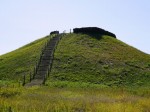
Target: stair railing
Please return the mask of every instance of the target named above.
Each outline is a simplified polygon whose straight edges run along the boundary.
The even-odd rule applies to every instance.
[[[39,56],[39,58],[36,62],[32,73],[31,71],[29,74],[29,81],[27,81],[27,75],[23,75],[23,81],[22,85],[24,86],[26,83],[30,82],[34,79],[36,74],[39,67],[39,63],[40,64],[43,53],[51,39],[51,36],[48,37],[50,37],[44,45]]]
[[[39,58],[36,63],[32,74],[32,72],[29,73],[29,80],[30,82],[34,79],[36,74],[37,74],[37,71],[39,67],[41,60],[43,54],[51,39],[51,36],[45,44],[41,51],[41,54],[40,52]],[[54,54],[55,50],[56,49],[59,42],[65,34],[60,34],[58,35],[52,35],[52,37],[59,36],[60,36],[59,40],[57,41],[52,53],[52,58],[49,66],[47,72],[44,77],[43,83],[44,85],[47,78],[48,77],[49,77],[52,67],[54,58]],[[25,85],[27,81],[26,80],[26,75],[24,75],[23,78],[23,85],[22,83],[23,87]]]

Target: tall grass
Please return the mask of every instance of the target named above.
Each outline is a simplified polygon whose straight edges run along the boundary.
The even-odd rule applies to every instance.
[[[150,89],[145,89],[139,88],[143,91],[140,91],[136,89],[121,88],[113,87],[115,88],[103,87],[99,87],[95,85],[87,87],[88,84],[81,84],[80,83],[81,87],[76,83],[75,84],[76,86],[73,85],[69,87],[69,86],[64,87],[62,86],[56,87],[56,84],[49,86],[45,86],[43,87],[37,86],[29,88],[25,88],[19,87],[18,88],[10,86],[6,87],[1,87],[0,90],[0,111],[3,112],[10,110],[10,109],[15,112],[149,112],[150,110]]]

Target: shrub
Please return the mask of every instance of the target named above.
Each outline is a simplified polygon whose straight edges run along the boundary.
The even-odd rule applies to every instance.
[[[108,31],[106,31],[103,29],[95,27],[86,27],[82,28],[74,28],[73,31],[74,33],[78,33],[91,34],[95,34],[106,35],[116,38],[116,35]]]

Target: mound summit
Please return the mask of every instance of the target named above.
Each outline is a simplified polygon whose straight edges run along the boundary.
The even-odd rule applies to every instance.
[[[85,27],[81,28],[74,28],[73,31],[74,33],[78,33],[89,34],[94,35],[98,34],[101,35],[105,35],[110,36],[116,38],[116,35],[110,32],[100,28],[96,27]]]

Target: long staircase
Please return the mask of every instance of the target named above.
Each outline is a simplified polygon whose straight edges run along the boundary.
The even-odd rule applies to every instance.
[[[58,36],[53,37],[47,44],[44,50],[43,51],[41,56],[40,57],[39,64],[38,62],[37,67],[35,71],[35,76],[34,74],[33,78],[30,83],[25,84],[25,86],[29,87],[27,86],[43,85],[41,84],[45,83],[46,78],[48,77],[49,73],[51,70],[54,54],[55,48],[56,47],[58,42],[60,39],[60,35],[56,35]]]

